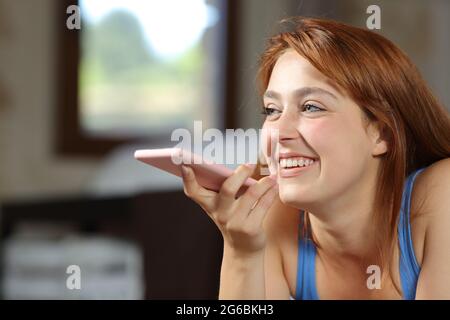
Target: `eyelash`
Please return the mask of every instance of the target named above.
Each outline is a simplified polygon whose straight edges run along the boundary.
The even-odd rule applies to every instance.
[[[268,116],[272,115],[272,113],[269,113],[269,110],[274,111],[279,111],[275,109],[263,106],[262,109],[261,114]],[[319,110],[315,112],[325,111],[323,109],[316,106],[313,104],[309,103],[302,106],[302,111],[304,111],[304,107],[310,106],[315,108]]]

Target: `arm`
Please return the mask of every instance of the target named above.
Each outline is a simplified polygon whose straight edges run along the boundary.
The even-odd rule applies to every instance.
[[[283,271],[281,251],[280,250],[279,241],[286,241],[286,235],[289,229],[288,224],[292,224],[292,221],[280,219],[282,217],[295,217],[296,210],[290,207],[284,206],[278,198],[273,203],[266,215],[263,224],[263,228],[267,237],[266,245],[263,253],[252,256],[240,257],[235,254],[232,248],[224,245],[224,253],[221,272],[221,281],[219,299],[226,299],[230,297],[234,299],[258,299],[281,300],[289,300],[290,294],[288,284]]]
[[[240,258],[233,255],[233,250],[228,248],[224,248],[224,254],[221,272],[221,279],[219,299],[253,299],[262,300],[266,299],[271,300],[289,300],[290,294],[287,282],[282,269],[281,253],[277,247],[273,242],[268,241],[264,254],[253,256],[255,257]]]
[[[274,178],[264,177],[247,189],[243,195],[237,198],[237,193],[249,176],[253,173],[255,166],[247,165],[240,165],[234,173],[223,182],[219,192],[214,192],[203,187],[197,182],[194,170],[182,165],[182,172],[185,194],[199,204],[218,227],[224,239],[224,252],[222,264],[219,294],[219,299],[265,299],[263,262],[266,240],[266,236],[263,229],[263,222],[267,212],[272,205],[278,190],[278,186]]]
[[[431,166],[426,178],[427,194],[424,212],[428,218],[427,226],[425,236],[424,251],[424,255],[416,292],[416,299],[450,299],[450,157],[437,162]]]
[[[277,197],[266,216],[264,223],[264,228],[267,235],[267,244],[265,250],[265,259],[264,263],[265,269],[266,299],[273,300],[289,300],[290,296],[290,292],[287,280],[283,268],[283,261],[281,251],[281,243],[285,243],[290,242],[294,238],[291,234],[297,230],[297,209],[284,205],[278,197]]]
[[[273,241],[269,241],[266,248],[265,263],[265,267],[266,299],[271,300],[290,300],[290,293],[288,285],[283,270],[281,253],[277,245]]]
[[[248,300],[265,300],[265,294],[264,267],[264,251],[247,256],[242,256],[236,253],[237,252],[225,244],[224,245],[224,251],[222,263],[220,281],[219,300],[229,299]]]

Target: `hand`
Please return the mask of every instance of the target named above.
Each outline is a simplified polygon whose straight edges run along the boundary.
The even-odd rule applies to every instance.
[[[198,203],[214,222],[222,233],[224,240],[224,245],[232,248],[234,252],[246,255],[260,252],[264,249],[266,241],[266,237],[263,230],[263,223],[265,215],[272,204],[275,197],[278,193],[278,185],[273,177],[265,177],[261,179],[256,183],[248,188],[238,199],[236,195],[244,183],[252,174],[255,169],[256,165],[242,165],[237,168],[232,175],[225,180],[218,192],[210,191],[199,185],[195,177],[194,171],[189,167],[182,165],[182,171],[185,194],[193,200]]]

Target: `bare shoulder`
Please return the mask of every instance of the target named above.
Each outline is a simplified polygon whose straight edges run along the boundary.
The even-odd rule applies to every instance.
[[[266,295],[272,299],[289,299],[289,296],[293,296],[295,291],[296,244],[297,230],[299,219],[298,209],[283,204],[277,196],[276,199],[267,213],[263,224],[267,237],[265,268],[266,282]]]
[[[450,206],[450,158],[445,158],[434,163],[425,169],[418,175],[414,184],[414,189],[412,197],[411,209],[414,214],[426,217],[433,217],[436,213],[437,206],[442,206],[445,202],[449,208]]]
[[[411,228],[413,244],[417,261],[422,267],[425,248],[425,241],[429,232],[430,223],[438,211],[437,205],[441,205],[445,203],[446,199],[450,199],[449,194],[450,172],[450,157],[436,162],[426,168],[416,177],[413,188],[411,198]]]
[[[450,212],[450,159],[446,158],[435,163],[424,170],[420,188],[423,188],[424,198],[423,204],[421,208],[421,214],[426,222],[426,228],[423,246],[423,258],[421,266],[421,270],[418,282],[416,299],[450,299],[450,273],[447,266],[450,265],[450,252],[448,248],[450,245]]]

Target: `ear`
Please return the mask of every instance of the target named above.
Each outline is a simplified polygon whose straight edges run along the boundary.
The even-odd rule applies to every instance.
[[[368,129],[369,136],[372,146],[372,155],[375,156],[379,156],[386,153],[388,150],[388,146],[387,142],[385,138],[385,131],[384,129],[378,121],[377,121],[370,123]]]

